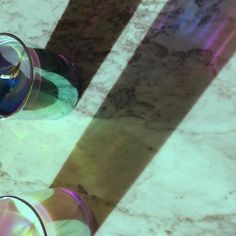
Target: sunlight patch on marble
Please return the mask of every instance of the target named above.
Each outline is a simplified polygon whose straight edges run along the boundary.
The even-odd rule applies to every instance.
[[[69,0],[64,0],[50,1],[44,0],[40,1],[34,0],[20,0],[22,1],[14,0],[9,1],[1,1],[1,11],[0,32],[6,32],[11,33],[16,35],[20,38],[28,45],[35,46],[40,48],[44,48],[48,41],[63,13],[68,6]]]

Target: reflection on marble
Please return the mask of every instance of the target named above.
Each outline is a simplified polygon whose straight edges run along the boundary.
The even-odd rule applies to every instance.
[[[0,144],[1,156],[0,189],[2,193],[44,188],[53,182],[53,186],[64,185],[73,187],[82,193],[92,207],[100,225],[97,235],[153,236],[222,235],[231,236],[236,234],[235,215],[235,170],[236,114],[235,110],[236,98],[235,82],[236,62],[234,37],[235,19],[234,12],[236,5],[235,1],[170,0],[160,15],[156,11],[156,20],[124,71],[119,64],[126,52],[135,49],[137,45],[131,43],[137,39],[127,32],[122,41],[123,52],[111,51],[108,57],[109,61],[103,63],[111,67],[102,68],[86,91],[84,96],[74,111],[60,120],[37,120],[29,121],[13,119],[0,121],[2,136]],[[163,7],[167,1],[145,0],[143,2],[144,10],[139,18],[154,14],[149,10],[159,2]],[[135,22],[135,29],[125,28],[143,33],[149,28],[146,21]],[[111,81],[113,72],[120,77],[111,91],[115,79]],[[57,17],[50,21],[50,28],[55,23]],[[13,6],[16,1],[4,1]],[[100,108],[99,104],[110,92]],[[91,116],[99,109],[91,123]],[[110,69],[115,67],[115,72]]]

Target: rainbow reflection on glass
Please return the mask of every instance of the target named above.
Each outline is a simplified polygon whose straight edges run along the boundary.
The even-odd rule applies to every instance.
[[[82,83],[77,65],[62,55],[51,52],[45,49],[26,47],[24,43],[16,36],[8,33],[0,33],[0,118],[5,118],[13,115],[23,109],[28,117],[31,115],[29,111],[33,112],[37,118],[50,118],[57,119],[67,114],[73,110],[79,98]]]
[[[76,193],[64,188],[57,188],[53,189],[49,189],[15,196],[4,196],[0,197],[0,236],[63,236],[67,235],[74,236],[89,236],[93,234],[93,218],[91,212],[83,199]]]
[[[16,37],[10,34],[2,33],[0,36],[0,118],[9,116],[13,114],[22,108],[28,102],[33,101],[33,97],[37,94],[34,94],[31,98],[33,86],[38,88],[40,84],[40,77],[36,71],[32,71],[34,67],[40,67],[40,63],[35,54],[32,50],[26,48],[26,47],[22,41]]]

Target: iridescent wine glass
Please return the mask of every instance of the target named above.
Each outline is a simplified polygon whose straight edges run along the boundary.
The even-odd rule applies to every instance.
[[[26,47],[24,43],[16,36],[8,33],[0,33],[0,118],[4,118],[12,116],[22,109],[27,110],[35,110],[44,108],[60,101],[63,105],[56,107],[60,109],[65,109],[68,111],[57,111],[62,114],[73,109],[79,99],[81,79],[76,65],[62,55],[54,53],[44,49],[39,49],[30,47]],[[53,111],[55,114],[55,109]]]
[[[88,206],[81,196],[76,193],[75,192],[65,188],[56,188],[52,189],[49,189],[17,195],[9,195],[0,197],[0,236],[19,236],[23,235],[36,236],[90,236],[94,234],[94,218]]]

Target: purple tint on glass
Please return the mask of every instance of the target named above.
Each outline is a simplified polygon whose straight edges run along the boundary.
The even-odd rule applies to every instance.
[[[236,30],[232,31],[234,32],[231,32],[230,36],[229,34],[228,36],[222,43],[221,45],[216,52],[213,58],[212,59],[211,64],[214,64],[217,60],[220,55],[221,55],[225,48],[230,42],[234,37],[236,34]]]
[[[227,24],[227,20],[224,20],[214,32],[212,33],[207,41],[205,47],[204,45],[204,50],[209,50],[213,45],[218,38],[220,34],[221,34],[223,30],[226,26]]]
[[[83,198],[77,193],[69,189],[65,188],[56,188],[56,190],[61,191],[67,194],[75,200],[79,205],[85,218],[86,222],[91,230],[92,234],[94,233],[95,229],[94,224],[95,224],[93,215],[87,204]]]
[[[33,85],[33,67],[29,52],[24,44],[20,39],[13,35],[6,33],[1,33],[0,36],[0,117],[7,117],[15,113],[20,110],[24,106],[28,99],[30,95]]]

